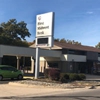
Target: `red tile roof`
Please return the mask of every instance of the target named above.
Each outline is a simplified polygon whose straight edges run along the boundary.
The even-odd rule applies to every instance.
[[[58,46],[62,48],[69,49],[77,50],[88,51],[96,52],[100,53],[100,49],[90,46],[87,46],[75,44],[71,44],[58,42],[54,42],[54,45]]]

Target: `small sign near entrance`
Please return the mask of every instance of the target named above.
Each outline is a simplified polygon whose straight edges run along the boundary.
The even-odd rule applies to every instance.
[[[41,14],[36,16],[36,47],[42,47],[40,46],[45,47],[52,47],[53,45],[53,31],[54,27],[53,29],[54,19],[53,21],[54,17],[54,13],[52,12],[48,12],[50,13]]]

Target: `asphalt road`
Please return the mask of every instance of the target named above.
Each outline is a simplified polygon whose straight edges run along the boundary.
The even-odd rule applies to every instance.
[[[0,100],[100,100],[100,87],[99,87],[95,89],[82,88],[80,89],[56,89],[40,87],[30,87],[14,86],[7,84],[12,81],[10,80],[3,80],[5,81],[0,81]],[[15,79],[14,81],[16,81]]]
[[[9,82],[13,82],[18,80],[16,79],[13,80],[9,79],[3,79],[3,81],[0,81],[0,85],[3,84],[8,84]]]
[[[60,92],[60,94],[45,96],[31,96],[33,95],[29,96],[23,96],[25,95],[21,96],[6,96],[0,97],[0,100],[100,100],[100,90],[98,89],[96,89],[94,90],[86,92],[88,91],[84,92],[81,91],[80,93],[74,93],[76,92],[72,93],[67,93],[61,94]]]
[[[73,91],[75,92],[70,93],[66,93],[62,94],[62,93],[57,95],[56,93],[56,95],[44,96],[33,97],[27,98],[21,98],[24,100],[24,99],[27,100],[100,100],[100,88],[96,89],[90,90],[89,91],[85,91],[81,92],[83,91],[76,93],[78,92]]]

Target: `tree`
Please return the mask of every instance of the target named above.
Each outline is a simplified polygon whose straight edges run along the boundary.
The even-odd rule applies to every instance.
[[[15,19],[10,19],[7,23],[3,22],[2,24],[1,22],[0,33],[0,44],[14,45],[23,46],[21,45],[26,46],[28,46],[27,42],[25,41],[26,39],[24,38],[29,37],[30,37],[31,34],[29,32],[26,26],[28,25],[23,21],[17,23],[17,20]]]
[[[56,42],[60,42],[63,43],[74,44],[81,45],[81,43],[77,41],[72,40],[68,40],[67,38],[67,40],[63,38],[61,39],[58,38],[53,40]]]
[[[66,40],[63,38],[62,40],[61,38],[59,42],[63,42],[66,43]]]
[[[100,48],[100,42],[94,47],[99,48]]]
[[[61,40],[58,38],[53,40],[56,42],[59,42]]]

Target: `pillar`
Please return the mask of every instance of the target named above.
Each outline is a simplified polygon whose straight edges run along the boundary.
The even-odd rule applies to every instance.
[[[2,57],[0,57],[0,66],[2,63]]]
[[[17,69],[20,69],[20,60],[21,56],[16,56],[17,58]]]
[[[34,73],[35,73],[35,59],[32,55],[31,57],[31,72]]]

